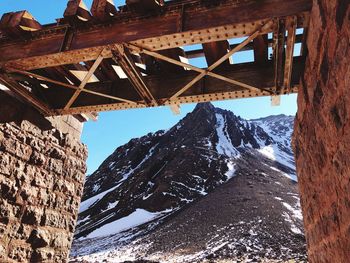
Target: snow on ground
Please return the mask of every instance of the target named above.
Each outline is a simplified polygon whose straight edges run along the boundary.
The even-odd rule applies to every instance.
[[[143,209],[136,209],[136,211],[125,217],[119,219],[110,223],[106,224],[90,233],[88,236],[84,237],[84,239],[87,238],[93,238],[116,234],[123,231],[136,226],[143,224],[152,220],[170,211],[157,212],[153,213],[145,210]]]
[[[282,152],[278,146],[274,144],[272,145],[265,146],[257,150],[271,160],[276,161],[294,170],[295,168],[294,161],[294,157],[285,153],[283,150]]]
[[[288,150],[286,153],[285,149],[291,149],[291,143],[290,139],[293,131],[292,127],[288,127],[288,121],[285,122],[281,121],[280,124],[281,125],[288,129],[282,131],[278,130],[278,127],[272,126],[275,124],[268,121],[251,121],[259,126],[273,139],[274,143],[269,145],[265,145],[265,141],[260,139],[258,136],[255,136],[260,146],[259,152],[271,160],[275,161],[291,169],[291,170],[295,170],[295,165],[293,153],[288,154]],[[285,172],[284,174],[293,181],[297,181],[297,177],[296,174],[291,172],[287,174]]]
[[[218,142],[216,146],[216,149],[219,154],[228,156],[229,157],[236,157],[240,154],[238,150],[233,146],[231,140],[228,135],[226,122],[222,114],[220,114],[216,113],[216,121],[217,119],[216,129],[218,138]]]
[[[228,170],[225,174],[227,178],[227,181],[233,177],[235,176],[235,170],[236,172],[235,165],[232,161],[229,161],[227,164]]]
[[[107,194],[117,188],[120,184],[117,185],[109,189],[94,196],[82,202],[80,205],[79,213],[80,213],[86,210],[92,205],[101,199]]]
[[[116,183],[119,183],[115,186],[109,189],[90,198],[81,203],[80,207],[79,212],[80,213],[86,210],[92,205],[99,200],[104,196],[118,187],[124,181],[129,178],[130,175],[134,173],[134,171],[138,169],[144,162],[152,156],[155,149],[158,145],[157,143],[156,145],[151,148],[148,153],[142,161],[133,169],[131,168],[128,172],[123,174],[123,178],[119,181]],[[110,166],[110,169],[113,166],[114,162],[112,162],[109,166]]]
[[[295,208],[293,207],[287,203],[286,202],[282,202],[283,205],[291,212],[292,212],[294,217],[297,218],[301,220],[303,219],[302,216],[302,215],[300,207]]]
[[[296,182],[298,182],[297,175],[295,174],[288,174],[272,166],[269,166],[269,168],[278,172],[279,172],[286,177]]]
[[[291,228],[290,228],[293,233],[298,234],[302,234],[302,231],[295,225],[293,220],[290,215],[286,212],[283,212],[282,216],[285,218],[285,221],[290,223]]]

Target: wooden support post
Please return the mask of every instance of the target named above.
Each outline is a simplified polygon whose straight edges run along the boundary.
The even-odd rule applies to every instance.
[[[147,105],[152,106],[157,106],[158,104],[145,83],[141,74],[139,70],[136,66],[133,61],[130,53],[128,49],[122,45],[116,45],[116,50],[112,51],[114,57],[119,66],[123,69],[124,73],[127,75],[129,80],[139,95],[141,99],[143,99]]]
[[[285,22],[283,19],[279,19],[278,24],[276,31],[273,36],[274,38],[273,53],[274,65],[275,87],[275,91],[277,94],[282,91],[283,83],[283,74],[284,70],[283,65],[284,46],[285,38]]]
[[[93,16],[93,18],[103,21],[109,19],[117,14],[117,10],[114,4],[113,0],[94,0],[92,5],[91,12]]]
[[[146,13],[151,11],[155,11],[159,10],[163,5],[164,7],[165,1],[163,0],[126,0],[126,4],[130,10],[141,13]]]
[[[91,15],[83,0],[69,0],[67,4],[67,7],[64,13],[64,18],[70,22],[70,23],[74,23],[80,21],[87,21],[91,19]]]
[[[222,41],[212,42],[202,44],[205,56],[208,66],[210,66],[216,62],[216,61],[229,52],[230,48],[229,42],[226,40]],[[220,68],[224,68],[230,65],[230,61],[231,57],[229,59],[223,62],[219,67]]]
[[[287,19],[286,24],[288,34],[287,38],[286,49],[286,55],[284,73],[284,89],[287,89],[289,92],[291,88],[291,80],[293,60],[294,48],[295,41],[296,35],[297,17],[293,17],[295,18]]]
[[[263,64],[267,62],[268,60],[268,35],[266,34],[264,35],[260,35],[256,37],[253,41],[254,55],[254,61],[259,64]]]
[[[20,12],[15,12],[7,13],[3,15],[0,21],[0,28],[4,33],[10,37],[22,37],[26,35],[26,33],[31,33],[29,32],[40,30],[42,27],[28,11],[18,11]]]

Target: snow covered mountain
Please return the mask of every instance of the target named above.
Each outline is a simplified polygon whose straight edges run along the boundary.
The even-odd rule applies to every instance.
[[[291,148],[291,138],[294,117],[281,115],[246,121],[229,111],[216,108],[210,103],[200,104],[176,125],[167,131],[159,131],[131,141],[115,150],[86,181],[71,257],[92,261],[105,259],[112,262],[141,258],[171,262],[191,262],[206,259],[208,255],[233,257],[258,256],[272,259],[305,258],[305,243],[302,231],[302,221],[297,189],[294,160]],[[177,240],[174,229],[185,229],[190,226]],[[188,252],[180,253],[176,256],[172,253],[174,246]],[[229,234],[222,238],[215,238],[218,230]],[[234,240],[230,237],[243,235],[241,239]],[[277,240],[282,243],[279,247],[273,244]],[[211,228],[219,225],[221,230]],[[191,222],[186,221],[188,217],[193,218]],[[224,188],[228,189],[226,194],[222,192]],[[252,205],[246,212],[246,205]],[[193,221],[198,229],[194,231]],[[237,246],[245,249],[237,251]],[[163,240],[161,246],[157,240]],[[264,242],[257,242],[263,237]],[[214,206],[211,210],[204,208]],[[220,219],[224,213],[225,220]],[[218,199],[213,203],[216,194]],[[263,255],[264,248],[268,253]],[[271,216],[274,220],[266,220]],[[195,232],[203,234],[196,236]],[[271,229],[271,233],[265,229]]]

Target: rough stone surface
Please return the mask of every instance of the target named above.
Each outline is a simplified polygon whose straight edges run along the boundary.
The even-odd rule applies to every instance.
[[[0,262],[66,262],[71,244],[80,200],[82,192],[86,168],[85,161],[87,154],[87,148],[80,143],[76,136],[65,134],[52,127],[47,126],[43,127],[37,124],[48,122],[40,115],[31,114],[36,120],[36,125],[28,120],[18,120],[0,124]],[[0,114],[5,114],[2,106],[0,106]]]
[[[306,63],[305,73],[298,96],[298,113],[296,118],[294,140],[297,170],[299,175],[299,183],[310,262],[349,262],[350,254],[350,121],[350,49],[349,45],[350,31],[350,9],[348,0],[314,0],[307,43],[308,47],[308,57]]]

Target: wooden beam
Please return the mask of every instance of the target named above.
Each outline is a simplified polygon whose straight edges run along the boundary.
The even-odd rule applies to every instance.
[[[136,12],[143,13],[147,13],[151,11],[155,11],[160,10],[160,8],[164,6],[165,3],[164,0],[126,0],[126,4],[129,9]]]
[[[83,1],[84,0],[69,0],[67,4],[67,7],[64,13],[64,19],[72,23],[73,23],[81,21],[87,21],[91,19],[91,15],[87,7]]]
[[[254,55],[254,61],[259,64],[263,64],[267,62],[268,58],[268,35],[266,34],[264,35],[260,35],[256,37],[253,41]]]
[[[278,93],[282,90],[283,82],[284,63],[283,65],[284,59],[283,57],[284,55],[285,31],[285,21],[281,19],[279,19],[278,24],[276,31],[273,36],[274,40],[273,53],[274,66],[275,86],[275,92]]]
[[[122,45],[118,45],[113,53],[114,53],[114,57],[119,66],[120,66],[128,77],[129,80],[139,95],[141,99],[143,99],[147,105],[152,106],[157,106],[158,104],[157,102],[149,90],[149,89],[145,83],[141,74],[139,70],[135,65],[133,61],[130,53],[128,49]]]
[[[114,4],[113,0],[94,0],[91,8],[91,12],[93,16],[93,18],[102,21],[104,21],[109,19],[117,14],[117,10]]]
[[[28,33],[35,31],[40,30],[42,27],[28,11],[21,11],[17,12],[5,13],[2,17],[0,21],[0,30],[2,30],[7,36],[17,38],[23,38],[23,36],[29,36],[25,34]]]
[[[295,18],[287,19],[286,24],[287,31],[288,33],[286,45],[286,55],[284,73],[284,89],[290,90],[291,86],[291,78],[293,67],[292,69],[293,61],[294,49],[296,29],[297,20],[296,16]]]
[[[171,48],[173,49],[160,50],[159,53],[165,56],[169,57],[178,61],[181,61],[180,57],[184,58],[183,59],[183,61],[187,61],[185,53],[183,49],[181,48]],[[177,73],[182,72],[185,70],[184,67],[180,67],[172,63],[164,62],[166,61],[161,61],[161,66],[163,69],[165,73]]]
[[[226,40],[222,41],[220,41],[205,43],[203,45],[203,49],[204,53],[207,63],[208,66],[211,66],[213,64],[220,58],[229,52],[230,48],[229,42]],[[221,63],[220,67],[226,67],[231,64],[229,59]]]
[[[12,91],[23,100],[35,108],[44,115],[47,116],[53,115],[54,113],[48,106],[39,99],[34,96],[31,92],[27,90],[6,74],[1,74],[0,77],[0,82]]]
[[[26,70],[81,62],[91,60],[97,57],[101,50],[105,49],[104,58],[112,58],[111,49],[114,48],[109,45],[131,42],[148,48],[152,50],[159,50],[179,47],[184,45],[224,40],[231,38],[246,36],[254,29],[271,17],[279,17],[293,15],[298,15],[299,26],[307,25],[308,13],[312,5],[312,0],[293,0],[289,1],[279,0],[268,0],[261,2],[247,1],[237,4],[237,0],[227,0],[215,8],[201,6],[200,2],[189,4],[184,10],[183,32],[177,32],[178,17],[182,7],[181,1],[170,2],[164,6],[164,15],[136,16],[132,19],[132,15],[127,16],[111,21],[108,26],[102,23],[86,28],[78,26],[67,51],[61,53],[61,48],[65,35],[65,28],[61,26],[50,26],[42,28],[31,41],[10,42],[0,46],[0,65],[5,67],[20,68]],[[264,34],[273,31],[273,27],[265,30]]]

